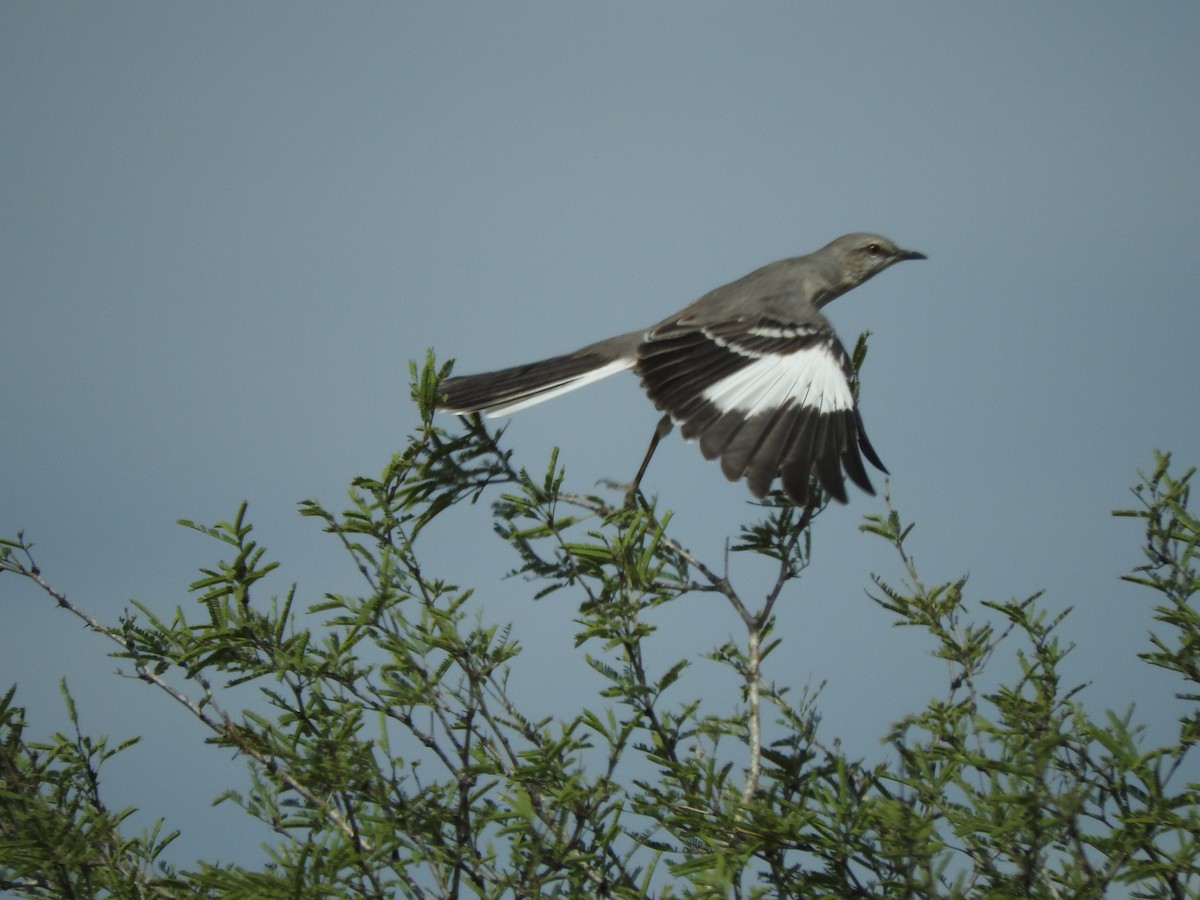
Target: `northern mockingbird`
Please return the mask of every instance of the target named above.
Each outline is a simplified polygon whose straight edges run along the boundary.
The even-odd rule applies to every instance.
[[[927,258],[921,253],[902,249],[880,235],[853,232],[812,253],[771,263],[707,294],[647,330],[632,332],[591,344],[569,354],[484,374],[448,378],[440,386],[440,409],[458,414],[481,412],[494,416],[509,414],[632,367],[656,407],[667,412],[651,446],[677,422],[685,439],[697,439],[706,459],[720,458],[723,473],[731,482],[745,476],[752,495],[762,499],[778,476],[790,501],[803,506],[810,500],[810,476],[815,471],[823,490],[842,503],[847,501],[842,472],[868,494],[874,492],[858,451],[880,471],[887,472],[868,439],[851,389],[852,361],[820,308],[899,261]]]

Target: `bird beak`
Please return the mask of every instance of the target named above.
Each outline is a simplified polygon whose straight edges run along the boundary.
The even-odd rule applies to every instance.
[[[924,254],[916,251],[908,250],[901,250],[898,256],[898,260],[926,260],[927,256]]]

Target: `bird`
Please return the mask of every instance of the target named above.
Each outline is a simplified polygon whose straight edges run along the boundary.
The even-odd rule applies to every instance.
[[[843,474],[866,493],[875,494],[861,457],[883,473],[889,474],[868,438],[855,398],[852,361],[821,308],[900,261],[928,259],[923,253],[903,249],[881,235],[859,232],[843,235],[813,253],[772,262],[706,294],[651,327],[602,340],[563,355],[487,373],[446,378],[439,386],[438,410],[463,415],[479,412],[492,416],[504,416],[632,368],[663,417],[634,486],[638,484],[659,439],[678,424],[685,440],[698,440],[704,458],[719,461],[723,473],[731,482],[744,478],[753,497],[764,499],[777,478],[789,502],[803,507],[818,499],[811,489],[813,475],[823,491],[842,504],[848,500]]]

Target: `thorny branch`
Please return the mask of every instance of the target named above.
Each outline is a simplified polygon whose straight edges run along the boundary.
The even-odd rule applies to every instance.
[[[265,754],[245,739],[237,725],[216,700],[210,683],[200,674],[192,676],[203,692],[203,701],[199,703],[166,681],[151,668],[135,646],[116,629],[104,625],[69,601],[66,595],[56,589],[43,578],[30,552],[30,545],[21,543],[17,548],[26,558],[22,563],[10,552],[0,559],[0,571],[9,571],[33,582],[62,608],[79,618],[89,630],[108,638],[120,646],[132,661],[138,678],[157,687],[182,706],[226,743],[233,746],[259,763],[267,773],[284,783],[316,808],[350,840],[367,851],[372,849],[339,811],[292,775],[273,755]]]

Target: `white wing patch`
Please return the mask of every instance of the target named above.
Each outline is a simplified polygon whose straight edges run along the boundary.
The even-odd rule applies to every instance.
[[[532,395],[517,397],[512,401],[485,408],[484,413],[489,417],[497,417],[510,414],[585,386],[632,367],[636,361],[632,358],[621,358],[605,365],[548,387]]]
[[[748,417],[759,411],[772,410],[781,407],[789,400],[798,405],[816,408],[821,414],[853,409],[853,397],[838,357],[825,345],[819,345],[785,355],[776,354],[758,357],[736,372],[710,386],[702,396],[723,411],[738,410]]]

